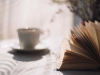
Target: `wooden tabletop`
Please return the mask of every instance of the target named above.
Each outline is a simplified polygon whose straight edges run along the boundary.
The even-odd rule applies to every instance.
[[[40,43],[46,47],[42,50],[37,52],[32,51],[34,52],[25,52],[15,51],[11,48],[15,45],[18,44],[18,39],[14,39],[6,40],[0,42],[0,48],[1,46],[0,51],[0,75],[100,75],[100,72],[86,71],[57,71],[56,68],[57,53],[58,53],[61,47],[62,41],[63,38],[49,38],[44,40]]]

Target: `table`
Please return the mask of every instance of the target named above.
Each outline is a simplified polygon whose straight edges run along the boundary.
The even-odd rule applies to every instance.
[[[18,39],[14,39],[6,40],[0,42],[0,48],[1,46],[0,51],[0,75],[100,75],[100,72],[86,71],[57,71],[56,68],[56,64],[57,54],[59,51],[61,47],[62,41],[63,38],[50,38],[43,40],[42,43],[43,44],[47,47],[49,48],[47,49],[46,49],[42,52],[36,53],[32,52],[34,53],[30,52],[32,53],[25,53],[17,52],[11,49],[10,47],[16,44],[17,42],[18,44]]]

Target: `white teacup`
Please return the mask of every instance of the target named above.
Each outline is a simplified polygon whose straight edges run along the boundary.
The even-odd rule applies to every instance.
[[[26,29],[22,28],[24,29],[20,29],[16,30],[18,31],[19,40],[21,49],[34,49],[34,48],[39,42],[39,40],[41,32],[44,32],[37,28],[30,28]]]

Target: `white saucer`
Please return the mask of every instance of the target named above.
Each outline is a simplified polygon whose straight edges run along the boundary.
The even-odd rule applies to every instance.
[[[11,48],[16,51],[27,52],[37,52],[42,51],[47,49],[47,47],[41,44],[37,44],[39,45],[36,45],[34,49],[21,49],[20,45],[16,45]]]

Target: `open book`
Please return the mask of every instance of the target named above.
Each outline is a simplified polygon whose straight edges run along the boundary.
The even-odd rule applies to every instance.
[[[72,30],[71,29],[71,33],[68,40],[67,38],[66,40],[66,37],[63,41],[62,47],[58,55],[57,64],[57,69],[60,70],[65,70],[69,69],[67,70],[74,69],[96,69],[100,67],[100,23],[96,21],[94,22],[96,23],[94,23],[90,21],[88,22],[89,23],[85,22],[85,26],[81,25],[79,25]]]

